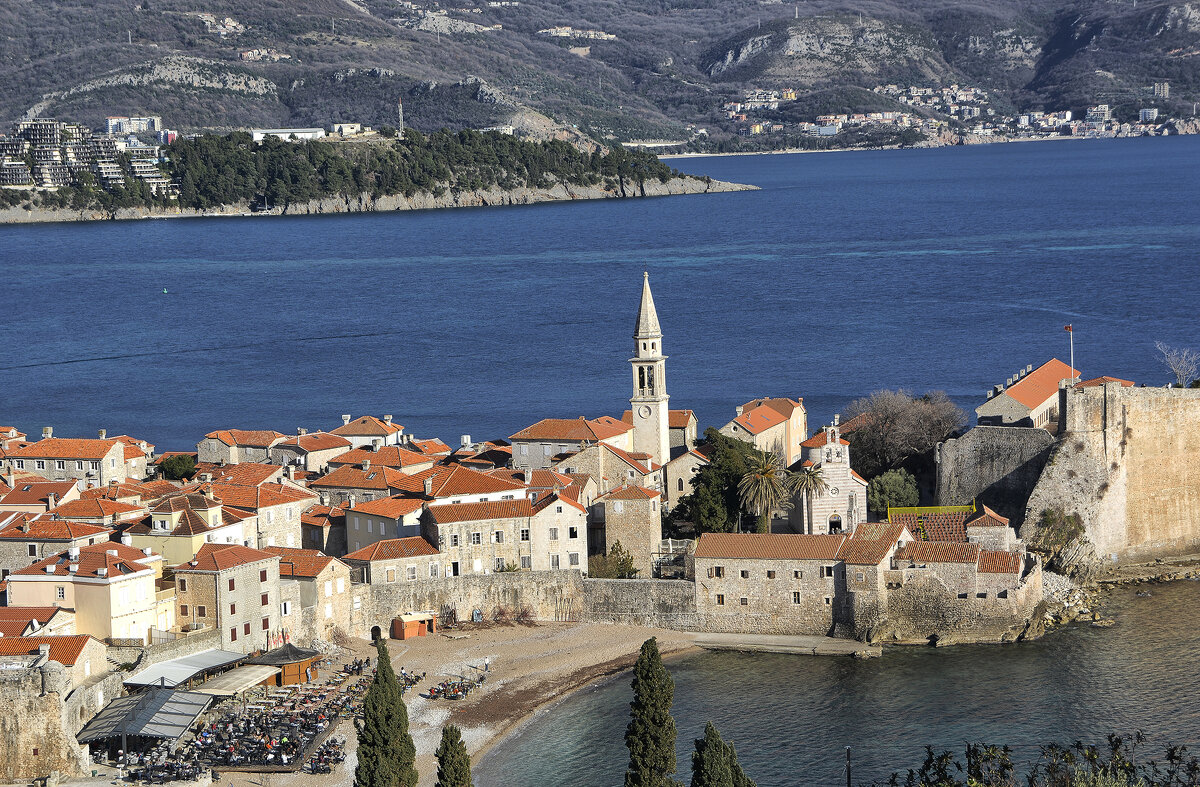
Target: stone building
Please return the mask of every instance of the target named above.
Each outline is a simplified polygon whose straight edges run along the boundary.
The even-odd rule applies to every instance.
[[[345,466],[361,465],[366,460],[372,467],[386,467],[409,475],[432,469],[436,461],[434,457],[410,450],[399,445],[383,445],[380,438],[376,438],[374,442],[369,445],[342,452],[329,460],[328,467],[332,470]]]
[[[840,436],[838,419],[835,415],[834,423],[802,443],[802,460],[791,469],[801,471],[807,469],[818,469],[826,488],[809,500],[803,495],[796,495],[786,515],[787,529],[791,532],[822,534],[827,533],[852,532],[858,524],[867,520],[867,482],[852,469],[850,463],[850,443]]]
[[[75,616],[73,610],[50,606],[46,607],[20,607],[0,606],[0,637],[71,635],[75,634]]]
[[[190,562],[177,567],[175,572],[178,603],[177,619],[180,625],[191,628],[202,626],[220,631],[222,649],[249,653],[266,647],[271,636],[278,634],[281,628],[280,619],[292,611],[282,609],[280,582],[280,556],[242,545],[204,544]]]
[[[669,448],[671,457],[677,457],[697,444],[698,437],[698,420],[692,410],[685,410],[673,409],[668,411]],[[631,410],[625,410],[622,416],[622,421],[627,424],[633,425],[633,414]]]
[[[272,430],[248,430],[233,429],[215,431],[207,434],[197,445],[197,463],[234,464],[245,462],[270,463],[272,447],[284,441],[288,437]]]
[[[1047,427],[1058,422],[1058,394],[1060,383],[1077,381],[1081,373],[1055,358],[1033,370],[1027,367],[1008,379],[1004,385],[998,385],[988,392],[986,402],[975,409],[978,425],[1001,426]]]
[[[511,436],[513,454],[512,461],[514,468],[542,469],[554,466],[561,456],[576,453],[590,445],[604,443],[626,451],[633,450],[633,427],[608,416],[590,420],[581,417],[574,419],[544,419]]]
[[[62,503],[76,500],[80,497],[79,482],[71,480],[55,481],[42,481],[22,480],[18,481],[14,479],[10,490],[0,496],[0,511],[37,513],[49,511]]]
[[[45,635],[10,637],[0,637],[0,661],[6,661],[15,657],[44,655],[48,660],[64,665],[74,685],[81,685],[92,677],[109,671],[110,667],[106,660],[106,649],[103,643],[90,635],[78,634],[74,635]]]
[[[569,569],[587,572],[587,523],[585,509],[573,500],[553,494],[534,504],[526,498],[482,503],[445,504],[429,505],[422,519],[423,536],[442,553],[445,576],[488,573],[514,568],[537,571]]]
[[[332,430],[331,433],[349,440],[353,449],[371,445],[378,439],[384,446],[398,445],[405,441],[404,427],[393,422],[392,415],[384,415],[382,419],[367,415],[352,420],[351,415],[342,415],[342,426]]]
[[[604,443],[598,443],[566,455],[554,463],[554,469],[565,474],[585,474],[596,480],[599,494],[604,494],[620,486],[633,485],[662,490],[662,468],[646,453],[632,453]]]
[[[358,571],[362,582],[369,585],[385,585],[400,582],[413,582],[442,576],[441,555],[437,549],[424,538],[418,536],[383,540],[346,555],[344,561]]]
[[[212,494],[226,509],[252,515],[255,531],[252,535],[249,529],[250,519],[246,520],[243,540],[250,540],[253,546],[259,547],[276,546],[299,546],[302,538],[301,514],[319,499],[316,494],[289,483],[285,479],[284,483],[266,483],[256,486],[244,486],[216,482],[192,484],[182,488],[187,492],[197,492],[205,495]]]
[[[145,518],[125,529],[123,535],[134,548],[147,548],[162,555],[167,565],[174,566],[191,560],[205,543],[242,544],[255,535],[255,515],[235,509],[227,509],[209,493],[182,492],[163,498],[153,505]]]
[[[301,514],[302,542],[304,548],[314,549],[339,558],[347,552],[347,535],[344,509],[317,504],[309,507]]]
[[[278,556],[281,587],[293,582],[298,585],[302,617],[306,629],[304,638],[315,637],[329,642],[336,628],[346,629],[351,607],[350,568],[348,564],[315,550],[268,547],[264,551]]]
[[[774,453],[787,465],[793,465],[801,456],[801,444],[807,436],[806,412],[802,399],[793,399],[785,397],[763,397],[748,402],[735,409],[735,417],[719,430],[721,434],[750,443],[760,451]]]
[[[380,541],[421,535],[421,517],[425,504],[423,499],[415,497],[390,497],[357,504],[345,510],[345,519],[347,550],[354,552]]]
[[[620,542],[623,550],[630,554],[640,577],[650,577],[653,573],[653,561],[661,546],[662,536],[662,513],[660,504],[661,496],[657,490],[627,484],[597,498],[591,508],[592,522],[600,527],[602,535],[592,553],[607,553],[615,542]]]
[[[109,542],[112,532],[110,528],[54,518],[47,514],[5,514],[0,514],[0,570],[3,577],[17,569],[51,556],[73,549]]]
[[[692,480],[701,468],[710,463],[705,453],[707,446],[696,447],[678,455],[663,467],[663,480],[664,508],[668,511],[672,511],[683,497],[692,493]]]
[[[323,502],[330,505],[354,505],[358,503],[386,498],[413,488],[412,477],[391,467],[373,465],[369,459],[365,459],[358,465],[342,465],[310,483],[309,488],[320,495]]]
[[[61,503],[49,512],[53,518],[106,527],[121,528],[144,517],[148,512],[144,505],[127,503],[98,497],[88,497]]]
[[[56,606],[75,610],[77,633],[90,635],[100,639],[116,639],[148,642],[151,628],[168,629],[174,625],[172,596],[168,593],[160,596],[155,582],[162,572],[162,556],[111,541],[68,550],[9,574],[9,605],[14,606]]]
[[[313,472],[324,472],[330,460],[351,449],[351,442],[345,437],[324,432],[309,433],[303,429],[299,429],[298,434],[273,445],[269,450],[271,463],[296,467]]]
[[[649,283],[648,272],[644,272],[642,292],[633,335],[635,347],[634,357],[630,359],[633,377],[633,394],[630,400],[633,435],[632,452],[648,455],[650,462],[661,466],[671,459],[668,397],[666,381],[666,356],[663,352],[662,333]]]
[[[46,427],[43,431],[43,440],[5,452],[7,466],[19,471],[29,471],[54,481],[72,480],[85,482],[88,486],[104,486],[115,480],[119,482],[130,476],[130,469],[126,463],[126,444],[116,439],[80,439],[54,438],[52,428]],[[141,464],[144,473],[144,460]]]

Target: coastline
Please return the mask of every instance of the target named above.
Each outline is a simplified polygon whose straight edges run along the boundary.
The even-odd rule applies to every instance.
[[[1094,141],[1100,139],[1132,139],[1141,137],[1100,137],[1060,136],[1017,138],[992,138],[971,136],[971,141],[951,143],[930,143],[907,146],[851,147],[846,148],[814,149],[787,148],[777,150],[700,153],[689,152],[661,154],[657,157],[661,160],[701,158],[804,154],[825,154],[870,152],[896,150],[921,150],[1016,143],[1028,143],[1070,141]]]
[[[684,175],[667,181],[621,182],[614,189],[558,183],[547,188],[481,189],[436,195],[426,192],[407,197],[403,195],[385,195],[376,198],[364,193],[354,198],[338,198],[328,197],[291,205],[286,208],[254,212],[248,203],[240,202],[209,210],[124,208],[110,214],[102,211],[13,207],[0,209],[0,225],[200,218],[257,218],[261,217],[335,215],[431,210],[451,208],[509,206],[572,201],[676,196],[758,190],[757,186],[708,179],[698,176]]]

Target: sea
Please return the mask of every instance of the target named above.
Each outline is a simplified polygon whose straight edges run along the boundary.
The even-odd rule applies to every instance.
[[[1104,613],[1116,621],[1111,629],[1074,624],[1033,642],[1003,645],[887,647],[879,659],[715,652],[704,652],[665,662],[675,682],[673,714],[677,725],[677,768],[684,784],[690,781],[691,753],[708,720],[735,746],[746,774],[761,787],[846,786],[846,747],[850,750],[851,785],[885,784],[890,775],[921,766],[928,745],[937,753],[950,750],[963,763],[967,742],[1011,746],[1018,784],[1045,744],[1097,744],[1103,753],[1108,734],[1147,736],[1136,752],[1137,762],[1162,761],[1168,745],[1186,745],[1192,755],[1200,754],[1200,659],[1200,632],[1194,622],[1200,603],[1200,582],[1187,581],[1164,585],[1117,588],[1104,604]],[[630,679],[629,674],[572,695],[533,718],[476,763],[473,774],[476,787],[620,787],[629,755],[622,738],[629,719]]]
[[[1052,357],[1069,360],[1067,324],[1074,325],[1074,359],[1084,376],[1111,375],[1158,386],[1170,378],[1156,357],[1155,342],[1200,346],[1194,314],[1200,282],[1200,136],[988,145],[934,149],[680,159],[671,163],[682,170],[760,187],[760,191],[493,208],[340,216],[177,219],[0,227],[0,422],[38,437],[47,425],[59,436],[130,433],[165,450],[189,450],[205,433],[222,428],[294,430],[335,428],[342,414],[391,414],[415,436],[481,440],[507,436],[543,417],[620,415],[632,390],[628,362],[643,270],[649,272],[664,333],[671,407],[694,409],[702,427],[728,422],[738,404],[762,395],[803,397],[813,428],[877,389],[946,390],[969,414],[991,386]]]

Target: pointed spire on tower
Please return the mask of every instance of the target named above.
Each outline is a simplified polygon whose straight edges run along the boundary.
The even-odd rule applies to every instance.
[[[634,337],[661,337],[661,329],[657,315],[648,279],[648,272],[644,272],[643,288],[637,318],[637,323]]]

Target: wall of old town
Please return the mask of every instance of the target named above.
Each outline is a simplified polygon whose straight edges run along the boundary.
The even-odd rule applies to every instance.
[[[959,437],[940,444],[937,449],[937,501],[939,505],[969,505],[973,500],[988,506],[1011,521],[1014,527],[1019,527],[1024,517],[1026,504],[1042,473],[1054,442],[1054,437],[1044,429],[1031,427],[978,426]]]

